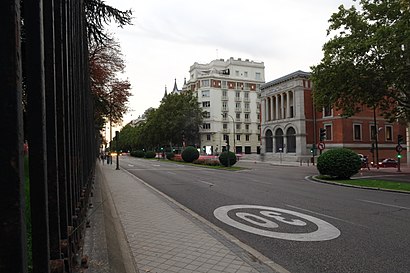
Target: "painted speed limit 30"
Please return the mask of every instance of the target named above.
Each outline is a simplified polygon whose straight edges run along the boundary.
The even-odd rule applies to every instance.
[[[318,218],[294,211],[272,207],[252,205],[229,205],[217,208],[214,212],[214,216],[219,220],[231,226],[244,231],[262,236],[280,239],[298,241],[323,241],[335,239],[341,235],[340,231],[335,227],[329,223]]]

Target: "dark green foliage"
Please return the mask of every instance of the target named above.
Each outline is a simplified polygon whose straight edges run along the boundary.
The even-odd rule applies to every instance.
[[[182,153],[182,159],[186,162],[191,163],[195,160],[199,158],[199,154],[198,150],[195,147],[189,146],[185,148]]]
[[[222,152],[219,157],[219,160],[222,165],[227,167],[229,166],[233,166],[237,161],[235,153],[234,153],[230,151],[229,152],[225,151],[226,152]],[[229,165],[228,162],[228,152],[229,154]]]
[[[129,154],[134,157],[143,158],[145,156],[145,152],[141,150],[136,150],[138,151],[133,151]]]
[[[335,148],[327,151],[320,155],[317,162],[317,168],[321,175],[328,175],[335,178],[340,179],[347,179],[358,172],[361,167],[361,162],[360,158],[356,153],[351,150],[343,148]]]
[[[166,157],[168,160],[172,160],[174,158],[175,154],[172,152],[168,152],[166,153]]]
[[[145,154],[145,158],[155,158],[156,157],[156,153],[153,151],[147,151]]]

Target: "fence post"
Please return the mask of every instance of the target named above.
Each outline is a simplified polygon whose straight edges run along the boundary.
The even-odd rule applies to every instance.
[[[20,4],[20,0],[2,0],[0,3],[0,36],[4,40],[0,44],[0,82],[2,90],[2,96],[0,102],[0,122],[6,130],[2,130],[1,138],[2,146],[2,151],[0,154],[0,166],[2,166],[2,174],[0,177],[0,191],[2,199],[0,209],[1,220],[0,227],[0,272],[27,272],[27,251],[25,217],[23,158],[23,138],[22,93],[22,71],[21,62],[22,60],[20,38],[21,31]]]

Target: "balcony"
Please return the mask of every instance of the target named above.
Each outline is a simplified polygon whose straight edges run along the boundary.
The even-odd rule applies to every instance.
[[[250,98],[248,97],[246,98],[245,96],[243,99],[243,102],[250,102]]]
[[[242,112],[242,108],[238,107],[236,107],[235,110],[235,112]]]
[[[228,101],[228,96],[222,96],[222,101]]]
[[[249,108],[245,108],[244,111],[245,112],[249,113],[250,111],[251,113],[251,109]]]
[[[242,98],[240,97],[235,97],[235,102],[241,102],[242,100]]]
[[[221,110],[223,112],[229,112],[229,107],[222,107]]]

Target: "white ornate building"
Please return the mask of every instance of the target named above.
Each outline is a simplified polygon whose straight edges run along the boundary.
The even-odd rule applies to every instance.
[[[190,80],[184,84],[183,91],[191,91],[197,94],[198,100],[204,112],[204,118],[202,128],[200,129],[201,141],[200,145],[207,154],[215,154],[225,150],[227,147],[227,141],[229,137],[230,150],[239,153],[245,153],[247,154],[259,152],[260,146],[260,122],[259,99],[260,85],[264,83],[265,79],[264,70],[264,63],[231,58],[226,60],[222,59],[214,60],[207,64],[194,63],[190,68]]]
[[[310,73],[299,71],[290,74],[269,82],[261,86],[261,91],[262,143],[262,150],[267,160],[284,160],[291,161],[308,160],[311,156],[309,143],[306,138],[309,124],[313,124],[312,114],[313,109],[305,109],[306,104],[312,106],[311,97],[311,83],[309,79]]]

